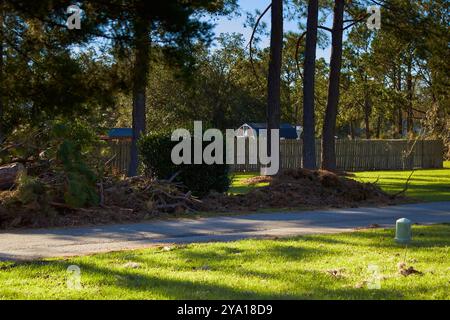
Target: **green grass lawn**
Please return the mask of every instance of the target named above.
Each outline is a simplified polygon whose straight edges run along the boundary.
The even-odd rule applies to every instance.
[[[406,195],[410,197],[425,201],[450,201],[450,165],[443,169],[432,169],[416,170],[413,175],[409,183]],[[364,172],[356,172],[355,175],[356,175],[355,179],[364,182],[375,182],[379,176],[377,184],[385,191],[389,193],[394,193],[402,190],[411,171],[377,171],[371,172],[368,171]]]
[[[269,299],[430,299],[450,299],[450,225],[413,226],[414,241],[406,252],[406,263],[424,274],[403,276],[398,273],[398,263],[404,259],[405,249],[393,241],[394,231],[389,229],[375,229],[342,234],[305,236],[280,240],[247,240],[225,243],[212,243],[147,249],[103,254],[59,260],[50,260],[22,263],[0,262],[0,299]],[[81,290],[68,289],[66,283],[68,274],[66,270],[69,265],[78,265],[81,270]],[[375,279],[370,270],[369,265],[375,266],[380,284],[380,289],[370,289],[366,286]]]
[[[254,177],[259,175],[259,173],[251,172],[249,173],[236,173],[231,176],[231,180],[232,182],[229,191],[230,194],[242,194],[247,192],[253,188],[257,187],[266,186],[269,184],[267,183],[259,183],[252,185],[248,185],[245,180],[249,178]]]
[[[444,169],[432,169],[416,170],[411,179],[409,185],[406,195],[424,201],[450,201],[450,160],[444,163]],[[378,179],[377,184],[385,191],[389,193],[397,192],[403,189],[406,181],[412,171],[367,171],[363,172],[356,172],[354,178],[359,181],[364,182],[373,182]],[[245,179],[258,175],[258,173],[243,173],[237,174],[233,177],[231,187],[229,191],[232,194],[239,194],[248,192],[250,189],[268,184],[249,185],[245,184]]]

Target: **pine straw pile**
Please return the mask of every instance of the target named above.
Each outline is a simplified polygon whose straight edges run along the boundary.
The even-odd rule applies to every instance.
[[[6,229],[26,227],[31,228],[62,226],[70,226],[142,221],[151,218],[190,212],[194,211],[200,201],[189,192],[185,192],[181,185],[168,181],[160,181],[141,176],[137,177],[121,179],[107,179],[98,185],[100,205],[81,208],[73,208],[64,203],[62,187],[58,178],[46,176],[27,184],[19,185],[16,189],[9,191],[0,191],[0,229]]]
[[[241,195],[230,196],[219,194],[212,194],[203,200],[202,209],[217,211],[236,211],[257,210],[263,208],[290,208],[309,207],[313,208],[324,207],[353,207],[363,205],[385,205],[399,203],[405,198],[396,197],[394,198],[384,192],[377,186],[371,183],[363,183],[322,170],[313,171],[304,169],[289,169],[273,177],[251,178],[250,183],[269,182],[269,186],[256,188],[245,194]]]

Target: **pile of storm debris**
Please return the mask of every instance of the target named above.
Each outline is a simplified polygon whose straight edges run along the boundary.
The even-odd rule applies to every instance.
[[[20,165],[9,165],[9,184],[5,183],[3,187],[7,186],[6,190],[0,191],[0,229],[31,227],[35,228],[57,226],[69,226],[142,221],[146,219],[166,217],[205,211],[212,212],[253,211],[266,208],[290,208],[353,207],[363,205],[385,205],[398,203],[406,199],[401,197],[392,197],[381,190],[376,184],[359,182],[344,176],[321,170],[314,171],[302,169],[286,170],[273,177],[253,177],[246,183],[253,184],[264,182],[269,183],[267,186],[255,188],[245,194],[235,195],[213,192],[200,199],[195,196],[181,184],[168,180],[160,180],[144,176],[126,178],[106,177],[96,182],[95,203],[81,206],[71,205],[67,197],[68,180],[65,172],[46,170],[34,176],[28,176]]]
[[[350,178],[327,171],[322,170],[288,169],[273,177],[262,176],[250,178],[243,184],[254,184],[268,182],[268,186],[255,188],[245,194],[237,195],[212,194],[203,200],[203,209],[218,211],[239,211],[256,210],[264,208],[302,208],[331,207],[353,207],[363,205],[387,205],[401,202],[406,199],[400,196],[394,197],[384,192],[374,183],[362,183]]]
[[[65,175],[59,172],[47,171],[37,176],[31,177],[19,172],[14,183],[10,184],[6,190],[0,191],[0,228],[4,229],[22,227],[33,227],[67,226],[140,221],[146,219],[197,211],[200,201],[178,183],[164,180],[158,180],[144,176],[125,178],[109,177],[97,182],[96,203],[80,206],[71,205],[66,193],[67,183]]]

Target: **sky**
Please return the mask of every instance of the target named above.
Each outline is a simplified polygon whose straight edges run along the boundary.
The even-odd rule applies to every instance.
[[[243,28],[246,18],[246,11],[254,14],[257,9],[261,12],[267,7],[271,0],[238,0],[241,14],[239,17],[234,16],[230,19],[225,17],[220,18],[215,22],[216,26],[214,30],[217,36],[221,33],[240,33],[244,35],[244,38],[248,44],[252,31],[252,27]],[[299,29],[297,22],[285,20],[284,23],[284,31],[292,31],[296,32],[305,31]],[[329,47],[325,49],[317,48],[317,58],[324,58],[327,62],[329,59],[331,48]],[[268,47],[270,42],[270,38],[262,36],[259,45],[261,47]],[[270,10],[268,11],[262,20],[270,27]],[[324,25],[331,26],[331,17],[329,17]],[[306,26],[305,18],[300,21]]]

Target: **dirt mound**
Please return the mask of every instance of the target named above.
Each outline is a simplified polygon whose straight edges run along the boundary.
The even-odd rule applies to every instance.
[[[303,169],[287,170],[270,179],[269,186],[254,189],[243,195],[230,196],[219,194],[213,194],[203,200],[203,210],[225,211],[232,210],[238,211],[255,210],[263,208],[287,208],[310,207],[352,207],[361,205],[380,204],[392,204],[397,202],[375,185],[370,183],[363,183],[322,170],[315,171]]]

